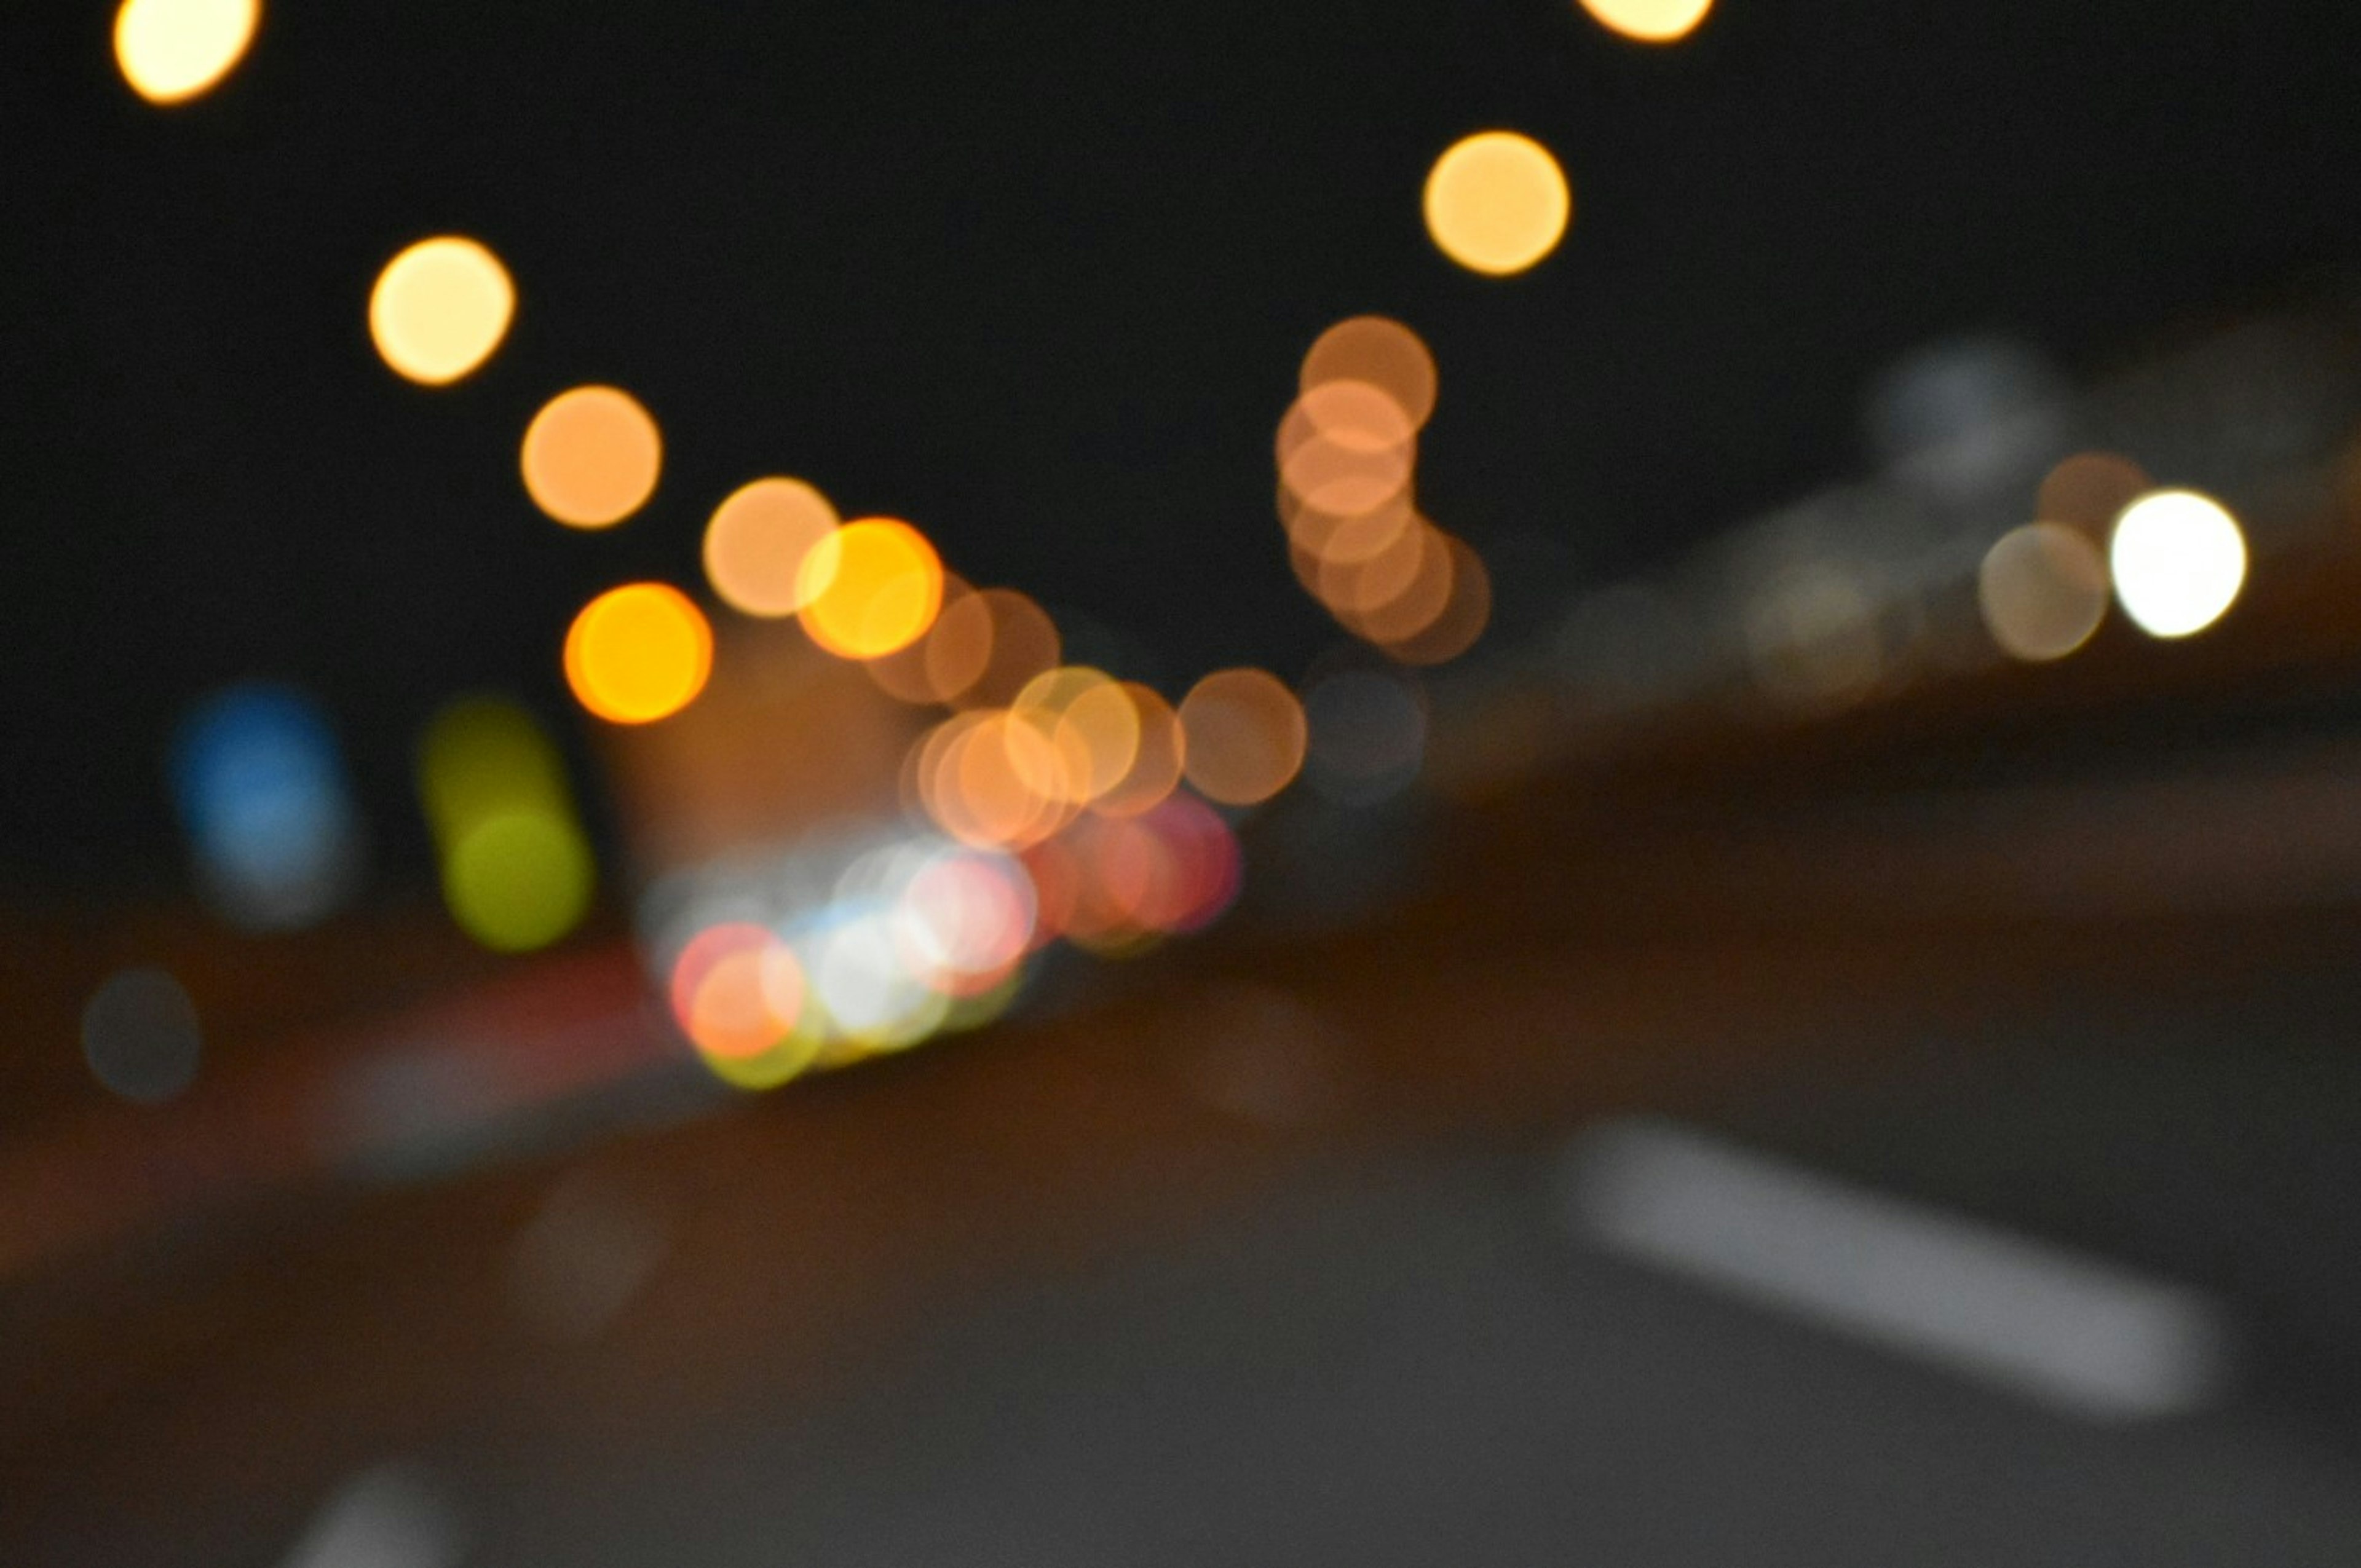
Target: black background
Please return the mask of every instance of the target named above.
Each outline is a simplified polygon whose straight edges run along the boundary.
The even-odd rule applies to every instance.
[[[1550,587],[1614,576],[1856,464],[1859,389],[1900,352],[1954,332],[2008,331],[2088,368],[2193,315],[2335,278],[2360,236],[2355,14],[2350,6],[1726,0],[1697,37],[1669,50],[1623,43],[1559,0],[1445,4],[932,5],[869,0],[718,7],[654,3],[307,5],[284,0],[222,89],[168,111],[139,102],[115,71],[109,4],[51,5],[0,23],[9,373],[0,378],[0,614],[6,628],[0,879],[23,890],[169,885],[182,876],[159,762],[175,715],[221,681],[280,676],[320,693],[340,727],[385,863],[423,868],[406,758],[418,722],[456,690],[505,685],[563,715],[557,643],[582,598],[639,574],[696,585],[697,532],[718,498],[762,472],[808,477],[851,515],[884,510],[917,521],[972,581],[1009,583],[1131,639],[1169,688],[1219,663],[1257,662],[1292,677],[1331,634],[1290,577],[1270,508],[1269,439],[1304,345],[1332,319],[1372,309],[1411,321],[1437,350],[1444,390],[1420,474],[1434,518]],[[1526,277],[1490,281],[1455,269],[1424,239],[1417,199],[1427,164],[1455,137],[1497,125],[1554,148],[1576,188],[1576,222],[1561,251]],[[410,240],[452,230],[483,237],[511,267],[522,301],[511,339],[483,371],[452,389],[412,388],[376,361],[364,321],[375,271]],[[631,388],[664,426],[668,468],[652,508],[610,534],[570,533],[536,515],[514,477],[515,441],[543,399],[592,378]]]

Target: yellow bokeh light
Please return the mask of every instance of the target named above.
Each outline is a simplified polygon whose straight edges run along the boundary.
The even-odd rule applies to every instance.
[[[658,583],[635,583],[612,589],[593,599],[577,617],[565,641],[564,663],[568,685],[587,710],[611,722],[631,724],[663,719],[685,707],[701,692],[711,671],[713,635],[703,613],[678,590]]]
[[[806,554],[798,576],[798,591],[805,599],[798,615],[807,632],[827,651],[846,658],[869,659],[897,652],[927,633],[941,608],[944,572],[934,548],[916,528],[894,519],[872,518],[850,523],[826,536]]]
[[[593,882],[592,856],[578,829],[569,821],[546,813],[528,810],[489,816],[457,837],[443,859],[443,886],[447,904],[456,922],[481,944],[500,952],[523,952],[544,947],[572,928],[587,911]]]
[[[1224,805],[1250,806],[1273,796],[1297,775],[1304,758],[1309,735],[1301,705],[1279,679],[1259,669],[1238,668],[1214,672],[1202,679],[1186,696],[1177,710],[1185,739],[1184,772],[1191,784],[1209,798]]]
[[[418,761],[419,791],[440,858],[444,895],[455,920],[476,940],[500,952],[520,952],[544,947],[570,930],[587,911],[596,877],[591,853],[577,816],[558,751],[531,715],[513,703],[492,696],[457,701],[438,714],[423,736]]]
[[[2103,619],[2108,597],[2108,570],[2096,547],[2080,531],[2060,521],[2038,521],[2012,530],[1993,545],[1980,566],[1978,583],[1979,609],[1995,642],[2010,656],[2031,663],[2061,658],[2087,641]]]
[[[1573,205],[1566,180],[1555,159],[1539,143],[1514,132],[1492,131],[1468,136],[1446,150],[1434,165],[1426,182],[1423,207],[1430,236],[1449,258],[1474,271],[1497,277],[1523,271],[1539,262],[1557,246],[1569,222]]]
[[[399,375],[423,385],[445,385],[463,378],[484,363],[503,341],[514,313],[515,293],[510,275],[497,257],[482,244],[464,236],[442,236],[413,243],[387,262],[372,290],[368,308],[369,333],[381,357]]]
[[[198,95],[219,82],[247,51],[260,19],[259,0],[125,0],[118,10],[114,31],[115,54],[126,80],[142,97],[158,104],[178,103]]]
[[[1653,43],[1672,42],[1686,37],[1704,21],[1715,0],[1578,0],[1583,9],[1604,27],[1629,38]]]
[[[2109,562],[2117,598],[2128,617],[2149,635],[2168,639],[2190,636],[2215,623],[2238,597],[2247,570],[2247,553],[2239,525],[2224,508],[2209,497],[2184,488],[2154,491],[2128,506],[2116,521],[2110,544]]]
[[[749,615],[772,619],[795,614],[806,602],[799,574],[808,553],[840,526],[836,510],[818,489],[798,479],[768,477],[745,485],[728,497],[714,512],[704,536],[703,557],[708,578],[722,601]]]
[[[638,401],[615,387],[592,385],[570,389],[547,402],[529,425],[520,454],[524,482],[536,505],[554,520],[569,526],[589,529],[609,527],[638,510],[654,491],[662,464],[662,440],[653,420]]]

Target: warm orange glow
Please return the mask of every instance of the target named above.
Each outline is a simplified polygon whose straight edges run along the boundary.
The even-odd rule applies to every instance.
[[[1178,713],[1185,736],[1184,773],[1190,783],[1209,798],[1225,805],[1253,805],[1277,795],[1298,773],[1305,753],[1308,731],[1301,705],[1284,685],[1266,672],[1249,667],[1218,671],[1201,679],[1181,702]]]
[[[1179,718],[1171,706],[1151,688],[1138,683],[1124,682],[1118,687],[1133,707],[1137,740],[1130,763],[1120,779],[1093,801],[1093,809],[1104,816],[1132,817],[1152,810],[1173,794],[1182,777],[1185,742]]]
[[[795,1029],[803,1011],[806,985],[801,968],[790,948],[763,927],[747,923],[712,927],[691,939],[675,964],[670,994],[675,1017],[683,1030],[702,1052],[728,1058],[751,1058],[776,1045]]]
[[[1400,322],[1383,316],[1363,315],[1339,322],[1323,332],[1308,351],[1300,370],[1299,389],[1307,393],[1329,382],[1357,381],[1371,385],[1389,396],[1415,427],[1422,427],[1431,415],[1436,400],[1437,374],[1433,355],[1416,333]]]
[[[1071,807],[1040,784],[1063,780],[1063,767],[1050,739],[1034,725],[1002,710],[984,710],[953,717],[927,741],[918,762],[917,788],[931,817],[951,836],[978,848],[1020,847],[1039,841],[1060,828],[1071,816]]]
[[[260,20],[259,0],[122,0],[114,28],[114,49],[125,80],[143,97],[156,104],[177,104],[203,93],[225,77],[247,53]]]
[[[963,688],[954,688],[953,700],[963,706],[1007,706],[1029,681],[1060,663],[1063,645],[1053,621],[1038,605],[1018,590],[993,587],[975,596],[973,614],[983,616],[985,656],[982,673]],[[978,640],[971,627],[962,630],[960,646],[972,648]]]
[[[1357,514],[1342,514],[1306,505],[1282,491],[1281,515],[1294,550],[1310,557],[1314,571],[1321,563],[1339,565],[1362,564],[1400,545],[1403,536],[1419,520],[1407,489],[1373,510]],[[1306,587],[1317,591],[1315,579],[1306,578]]]
[[[1323,382],[1304,391],[1283,417],[1276,444],[1276,458],[1283,471],[1295,452],[1309,441],[1323,438],[1354,452],[1386,453],[1411,446],[1418,433],[1408,413],[1391,394],[1366,381],[1343,379]]]
[[[1102,671],[1082,666],[1061,666],[1038,676],[1022,689],[1009,711],[1012,720],[1031,728],[1048,742],[1048,751],[1038,758],[1044,771],[1026,773],[1028,786],[1065,806],[1082,806],[1104,795],[1123,781],[1137,752],[1140,739],[1138,712],[1128,694]],[[1034,752],[1021,748],[1015,757],[1022,771]]]
[[[715,1074],[743,1089],[769,1088],[785,1081],[811,1066],[823,1039],[818,1028],[804,1027],[808,983],[794,950],[763,926],[732,922],[709,927],[692,938],[674,962],[669,991],[675,1019]]]
[[[702,547],[708,579],[723,601],[749,615],[774,619],[796,613],[805,602],[799,575],[807,554],[840,525],[835,509],[815,487],[795,478],[765,477],[742,486],[721,502],[708,524]]]
[[[945,572],[942,606],[927,634],[901,650],[863,662],[862,667],[882,690],[899,700],[915,705],[949,704],[957,694],[973,684],[983,671],[990,652],[990,617],[985,608],[963,609],[975,597],[972,589],[954,574]]]
[[[514,313],[516,295],[509,273],[496,256],[478,241],[464,236],[444,236],[419,241],[398,253],[381,270],[369,299],[368,322],[373,342],[387,365],[402,377],[423,385],[443,386],[467,376],[486,361],[504,340]]]
[[[944,573],[938,554],[926,538],[906,521],[872,517],[850,523],[827,535],[806,554],[797,578],[804,602],[798,613],[805,630],[821,647],[842,657],[866,660],[894,652],[916,641],[930,629],[942,605]]]
[[[1493,604],[1489,575],[1477,551],[1457,538],[1434,532],[1446,550],[1444,601],[1425,625],[1407,634],[1382,640],[1388,653],[1402,663],[1425,666],[1438,665],[1458,657],[1474,645],[1488,626]]]
[[[565,671],[575,696],[592,714],[616,723],[643,723],[664,718],[686,707],[702,689],[711,670],[713,645],[709,625],[696,606],[678,591],[660,583],[637,583],[612,589],[592,600],[577,617],[565,641]]]
[[[1583,8],[1603,26],[1622,36],[1644,42],[1660,43],[1676,41],[1695,30],[1710,12],[1714,0],[1579,0]]]
[[[2052,468],[2039,486],[2033,516],[2036,521],[2069,525],[2103,542],[2116,516],[2131,502],[2151,488],[2153,481],[2139,465],[2119,455],[2104,452],[2084,452],[2065,458]]]
[[[1361,516],[1385,508],[1405,493],[1410,481],[1414,453],[1406,446],[1378,450],[1357,449],[1318,433],[1296,446],[1280,473],[1285,489],[1307,509],[1339,517]]]
[[[1316,591],[1324,605],[1352,630],[1371,641],[1389,642],[1411,637],[1426,629],[1442,612],[1451,595],[1452,556],[1442,534],[1421,518],[1383,550],[1363,561],[1323,561],[1318,572]]]
[[[1469,136],[1445,151],[1432,169],[1424,192],[1424,214],[1431,237],[1448,258],[1471,270],[1496,277],[1520,272],[1532,267],[1556,247],[1573,212],[1570,191],[1555,159],[1537,142],[1513,132],[1493,131]]]
[[[637,511],[654,491],[662,465],[662,441],[654,422],[641,404],[625,392],[609,386],[581,386],[562,393],[544,405],[529,426],[522,448],[522,468],[527,490],[544,514],[567,526],[589,529],[608,527]]]

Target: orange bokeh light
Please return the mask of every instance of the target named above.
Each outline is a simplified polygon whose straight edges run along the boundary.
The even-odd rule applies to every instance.
[[[776,619],[796,613],[805,604],[799,572],[809,552],[839,527],[836,510],[818,490],[801,479],[766,477],[741,487],[724,499],[709,520],[703,541],[703,559],[708,578],[721,599],[745,614]]]
[[[1431,238],[1450,259],[1475,272],[1503,277],[1531,269],[1555,249],[1572,215],[1572,196],[1564,173],[1552,153],[1529,137],[1503,130],[1477,133],[1455,143],[1435,161],[1424,189],[1423,210]]]
[[[1438,392],[1435,359],[1421,337],[1412,329],[1391,318],[1366,314],[1343,320],[1324,331],[1309,348],[1300,368],[1299,389],[1307,393],[1327,382],[1359,381],[1377,388],[1391,399],[1415,427],[1422,427],[1433,412]]]
[[[1210,799],[1232,806],[1253,805],[1272,797],[1298,774],[1307,748],[1307,728],[1301,706],[1282,683],[1268,673],[1252,667],[1217,671],[1199,681],[1184,698],[1178,710],[1185,739],[1184,773],[1191,784]]]
[[[615,723],[636,724],[664,718],[686,707],[703,688],[711,671],[713,643],[710,627],[698,609],[677,590],[659,583],[635,583],[607,591],[586,606],[570,627],[564,649],[565,674],[576,697],[593,714]]]
[[[1402,663],[1431,666],[1445,663],[1465,653],[1480,638],[1491,617],[1492,594],[1489,572],[1474,548],[1456,537],[1433,531],[1447,553],[1444,602],[1425,625],[1405,634],[1380,640],[1388,653]]]
[[[1028,682],[1060,663],[1063,644],[1053,621],[1040,607],[1022,592],[1007,588],[985,589],[960,607],[961,625],[955,644],[946,645],[945,663],[966,665],[979,643],[983,649],[981,672],[963,686],[953,689],[952,701],[966,707],[1004,707],[1011,703]],[[980,626],[968,618],[981,617]]]
[[[806,630],[822,648],[845,658],[869,659],[897,652],[926,635],[942,608],[944,571],[935,549],[915,527],[893,518],[868,518],[845,525],[824,537],[805,555],[798,576],[798,591],[805,600],[797,613]]]
[[[1124,681],[1118,687],[1133,707],[1137,736],[1131,761],[1121,778],[1092,802],[1093,810],[1104,816],[1128,817],[1149,812],[1172,795],[1181,780],[1186,743],[1177,713],[1160,695],[1142,684]]]
[[[975,596],[971,587],[954,574],[945,572],[940,609],[925,636],[898,651],[862,662],[862,667],[881,689],[900,701],[915,705],[949,704],[958,693],[972,685],[981,674],[991,651],[989,609],[970,606]]]
[[[538,507],[555,521],[576,528],[597,529],[613,525],[637,511],[654,491],[662,466],[662,441],[654,422],[642,406],[627,393],[609,386],[582,386],[559,394],[542,408],[529,426],[522,444],[520,462],[526,488]]]

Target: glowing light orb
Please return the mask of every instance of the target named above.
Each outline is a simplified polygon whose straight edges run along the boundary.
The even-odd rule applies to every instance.
[[[125,80],[144,98],[156,104],[174,104],[194,97],[214,85],[238,63],[249,48],[260,18],[259,0],[124,0],[117,13],[114,31],[114,49]]]
[[[2233,516],[2216,501],[2197,492],[2175,489],[2151,492],[2127,507],[2116,520],[2108,555],[2117,598],[2128,617],[2148,634],[2164,640],[2192,635],[2213,624],[2232,605],[2241,590],[2247,570],[2247,554],[2242,532]]]
[[[1572,198],[1565,175],[1552,154],[1534,140],[1513,132],[1493,131],[1469,136],[1447,149],[1434,164],[1424,188],[1424,214],[1431,238],[1452,260],[1471,270],[1493,277],[1522,272],[1545,258],[1560,242],[1572,214]]]
[[[1650,43],[1668,43],[1683,38],[1695,30],[1710,12],[1715,0],[1578,0],[1583,9],[1604,27],[1624,37]]]
[[[488,817],[467,828],[452,842],[443,860],[442,879],[446,905],[460,927],[483,946],[500,952],[524,952],[545,947],[572,929],[587,913],[596,875],[588,843],[571,821],[544,811],[521,810]]]
[[[439,852],[444,896],[455,921],[476,940],[498,952],[522,952],[545,946],[569,932],[588,911],[595,883],[595,864],[574,807],[558,751],[529,712],[499,697],[475,697],[452,704],[432,720],[420,745],[418,776],[421,799]]]
[[[592,385],[574,388],[553,398],[532,420],[522,445],[521,463],[525,486],[536,505],[552,519],[571,527],[592,529],[609,527],[637,511],[655,490],[662,465],[662,439],[653,420],[637,400],[615,387]]]
[[[823,537],[806,555],[798,573],[799,616],[806,631],[823,648],[844,658],[867,659],[892,653],[913,643],[930,629],[941,607],[945,575],[937,553],[921,533],[905,521],[872,517],[850,523]]]
[[[103,1086],[118,1096],[144,1104],[162,1103],[183,1092],[195,1078],[203,1047],[198,1014],[186,992],[173,976],[161,969],[143,968],[117,971],[102,983],[86,1003],[81,1018],[81,1036],[86,1065]]]
[[[1299,373],[1299,391],[1308,394],[1326,383],[1355,380],[1376,388],[1389,396],[1416,427],[1422,427],[1433,412],[1437,395],[1437,371],[1432,352],[1414,330],[1391,318],[1366,314],[1340,321],[1324,331],[1307,352]]]
[[[721,600],[749,615],[772,619],[795,614],[807,601],[799,576],[807,554],[840,526],[836,510],[818,489],[798,479],[771,477],[748,483],[725,499],[710,519],[703,541],[703,558],[708,579]]]
[[[2079,648],[2093,634],[2104,617],[2109,590],[2107,567],[2097,549],[2081,532],[2060,522],[2040,521],[2015,528],[1999,539],[1982,559],[1978,576],[1979,609],[1995,642],[2010,656],[2033,663],[2059,659]]]
[[[252,683],[216,693],[190,712],[175,738],[172,770],[175,802],[193,846],[198,872],[208,898],[228,919],[253,929],[281,929],[305,927],[328,914],[352,886],[361,861],[361,832],[341,756],[325,716],[312,700],[287,687]]]
[[[480,367],[502,343],[513,317],[516,298],[511,278],[497,257],[480,243],[464,236],[447,236],[421,240],[400,252],[381,270],[368,304],[369,331],[379,355],[393,371],[414,382],[434,387],[452,383]]]
[[[664,718],[683,708],[701,692],[710,673],[714,648],[710,627],[697,608],[677,590],[659,583],[635,583],[601,593],[577,615],[567,634],[564,653],[565,674],[576,697],[593,714],[615,723],[638,724]]]
[[[1190,783],[1211,800],[1232,806],[1254,805],[1274,796],[1294,778],[1305,758],[1308,730],[1301,704],[1279,679],[1258,669],[1239,668],[1214,672],[1202,679],[1184,698],[1177,711],[1185,735],[1184,772]]]

